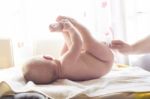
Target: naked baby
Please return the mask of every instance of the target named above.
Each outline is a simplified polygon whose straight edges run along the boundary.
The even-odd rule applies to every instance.
[[[53,24],[50,25],[49,28],[51,32],[59,32],[63,34],[65,42],[59,59],[56,59],[50,56],[48,56],[34,57],[26,62],[23,68],[23,74],[26,81],[32,81],[37,84],[47,84],[57,80],[58,79],[68,79],[76,81],[81,81],[95,79],[103,76],[108,73],[111,69],[113,62],[114,58],[112,53],[108,46],[101,42],[99,42],[92,37],[88,29],[72,18],[63,16],[58,16],[56,20],[57,22]]]

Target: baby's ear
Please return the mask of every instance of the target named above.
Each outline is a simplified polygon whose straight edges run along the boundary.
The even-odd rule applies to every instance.
[[[48,56],[44,55],[43,58],[48,60],[52,60],[54,58],[52,56]]]

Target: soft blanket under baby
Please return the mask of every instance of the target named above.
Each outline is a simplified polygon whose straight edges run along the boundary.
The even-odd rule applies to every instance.
[[[121,99],[129,99],[126,97],[133,97],[130,99],[145,99],[143,98],[138,98],[144,95],[147,95],[150,99],[150,72],[144,70],[140,68],[131,66],[126,68],[118,69],[112,69],[112,71],[105,76],[101,78],[92,80],[86,81],[77,82],[66,79],[61,79],[51,84],[43,85],[37,85],[32,82],[30,82],[26,83],[22,75],[21,69],[15,67],[7,69],[1,70],[0,71],[0,97],[1,97],[8,94],[13,94],[23,92],[32,92],[32,91],[41,93],[47,97],[51,98],[52,99],[98,99],[120,99],[115,97],[121,97]],[[122,98],[125,97],[127,98]]]

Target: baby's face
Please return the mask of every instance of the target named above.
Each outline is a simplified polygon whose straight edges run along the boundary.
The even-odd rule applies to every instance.
[[[42,57],[34,58],[27,62],[25,65],[23,70],[25,79],[28,81],[32,81],[39,84],[46,84],[51,82],[57,79],[57,64],[56,64],[54,59],[52,57],[48,56],[44,56]]]

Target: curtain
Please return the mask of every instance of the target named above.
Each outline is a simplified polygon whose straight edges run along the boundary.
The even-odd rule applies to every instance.
[[[14,57],[15,63],[17,63],[19,59],[20,62],[31,56],[35,55],[36,51],[35,47],[35,41],[39,40],[40,39],[45,39],[58,40],[55,38],[62,39],[62,36],[60,36],[60,33],[50,33],[48,28],[49,24],[55,22],[55,18],[59,15],[64,15],[72,17],[78,20],[88,28],[91,32],[94,37],[99,40],[104,40],[108,42],[109,42],[113,39],[118,39],[127,40],[127,35],[129,34],[126,23],[126,17],[124,17],[126,12],[124,2],[126,0],[79,0],[81,1],[75,0],[0,0],[0,14],[1,12],[0,21],[0,26],[4,28],[0,28],[0,36],[3,37],[8,37],[12,39],[13,43],[13,47]],[[123,56],[118,53],[115,52],[115,62],[118,63],[128,63],[128,61],[127,57]]]

